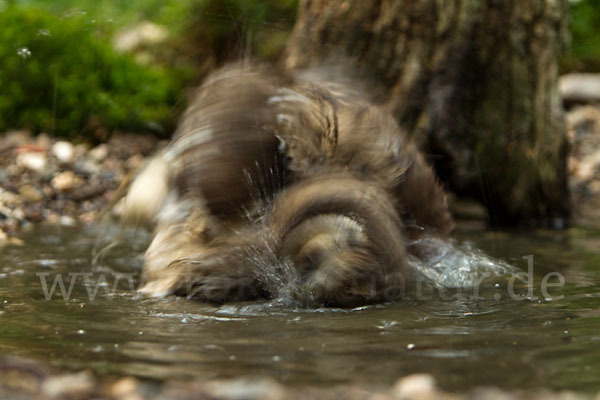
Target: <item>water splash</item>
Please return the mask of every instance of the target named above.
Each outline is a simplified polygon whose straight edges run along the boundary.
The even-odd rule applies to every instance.
[[[470,244],[430,237],[425,237],[409,244],[410,250],[418,253],[419,257],[409,254],[409,264],[412,276],[416,282],[424,282],[428,287],[456,289],[471,288],[487,282],[491,284],[500,280],[504,280],[520,270],[503,261],[493,258]],[[313,295],[304,284],[304,280],[292,261],[278,257],[272,243],[265,231],[257,234],[258,240],[245,253],[244,258],[246,262],[251,264],[265,290],[272,295],[270,306],[313,308],[318,305],[314,302]]]
[[[434,286],[442,288],[466,288],[475,286],[482,281],[495,279],[507,276],[518,271],[515,267],[501,260],[495,259],[468,243],[459,244],[455,241],[447,241],[436,238],[426,237],[413,242],[411,246],[417,247],[423,256],[419,258],[411,257],[409,263],[413,270],[414,278],[426,281]]]

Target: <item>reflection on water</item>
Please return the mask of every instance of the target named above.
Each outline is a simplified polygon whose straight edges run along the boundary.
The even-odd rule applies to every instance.
[[[138,296],[128,288],[137,278],[148,233],[128,231],[113,248],[98,255],[96,264],[91,262],[96,250],[104,246],[95,239],[116,236],[115,226],[82,230],[47,226],[28,233],[24,247],[2,248],[0,255],[0,353],[39,358],[65,369],[89,368],[101,374],[133,374],[150,378],[270,376],[290,385],[325,385],[350,382],[388,385],[401,376],[416,372],[431,372],[445,389],[464,390],[485,384],[511,388],[551,387],[591,391],[600,389],[600,289],[600,255],[597,250],[600,239],[599,232],[573,230],[566,233],[458,233],[458,242],[447,247],[433,247],[437,255],[427,264],[412,263],[420,277],[437,285],[426,285],[421,294],[400,302],[352,309],[303,309],[276,301],[228,304],[217,307],[180,298],[150,299]],[[524,301],[508,296],[506,275],[513,266],[526,271],[528,255],[534,255],[534,296]],[[539,284],[545,273],[560,271],[567,281],[564,287],[551,287],[552,296],[565,296],[562,300],[548,300],[540,293]],[[482,271],[501,271],[483,284],[477,296],[461,287],[479,277]],[[62,275],[64,292],[72,291],[65,301],[55,277]],[[480,249],[508,263],[498,262],[475,249]],[[527,286],[516,287],[518,293],[526,294]],[[45,299],[54,284],[54,293],[49,301]],[[40,278],[46,279],[46,295]],[[437,290],[454,285],[457,289]]]

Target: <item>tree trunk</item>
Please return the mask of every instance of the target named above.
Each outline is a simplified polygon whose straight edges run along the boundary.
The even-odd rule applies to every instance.
[[[301,68],[325,62],[339,56],[352,60],[361,74],[381,90],[380,101],[393,112],[401,126],[412,135],[429,157],[442,181],[458,195],[477,197],[487,208],[492,225],[542,225],[560,227],[567,221],[570,211],[566,172],[567,140],[562,107],[557,88],[558,60],[566,35],[567,0],[384,0],[362,1],[336,0],[301,0],[297,24],[289,41],[284,61],[289,68]]]

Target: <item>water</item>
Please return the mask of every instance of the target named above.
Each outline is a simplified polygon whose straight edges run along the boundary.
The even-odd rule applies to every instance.
[[[154,379],[198,377],[203,379],[248,376],[268,376],[292,386],[326,386],[346,383],[386,385],[407,374],[424,371],[433,374],[444,389],[462,391],[487,384],[510,389],[546,388],[557,389],[567,388],[589,392],[600,390],[600,252],[600,231],[574,230],[566,232],[456,232],[457,244],[439,250],[438,258],[426,265],[414,266],[428,279],[438,280],[436,284],[424,284],[421,293],[411,292],[407,301],[349,309],[306,309],[276,301],[240,303],[217,306],[174,297],[151,299],[138,296],[128,288],[138,279],[142,253],[149,238],[146,232],[127,232],[120,243],[94,258],[97,239],[116,236],[116,227],[73,228],[45,226],[26,233],[24,247],[7,247],[0,250],[0,354],[39,359],[65,371],[86,368],[104,376],[129,374]],[[515,294],[531,298],[510,298],[506,271],[484,282],[476,299],[470,289],[439,289],[467,282],[475,275],[510,267],[487,258],[477,248],[527,272],[528,256],[533,255],[533,286],[516,283]],[[545,298],[540,291],[541,278],[550,272],[561,272],[566,285],[547,289],[553,297],[564,296],[561,300]],[[76,277],[68,300],[63,299],[59,287],[47,301],[40,278],[45,277],[48,291],[59,273],[68,291],[71,278]],[[102,283],[93,301],[89,298],[99,279]],[[450,265],[462,266],[457,273]]]

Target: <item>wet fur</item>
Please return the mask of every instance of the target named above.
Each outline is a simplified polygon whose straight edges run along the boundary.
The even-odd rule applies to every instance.
[[[155,227],[154,238],[146,253],[141,291],[152,295],[179,294],[203,300],[222,302],[288,295],[308,304],[346,306],[400,298],[409,277],[406,242],[424,234],[447,235],[452,227],[452,219],[447,209],[445,196],[432,171],[414,145],[406,139],[389,113],[371,104],[346,81],[334,82],[321,71],[309,71],[294,75],[253,66],[232,66],[215,73],[197,92],[168,148],[158,155],[134,182],[125,202],[125,218],[151,221]],[[154,176],[157,180],[154,191],[149,184]]]

